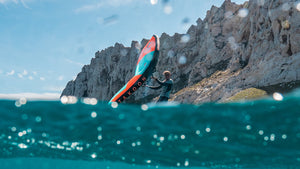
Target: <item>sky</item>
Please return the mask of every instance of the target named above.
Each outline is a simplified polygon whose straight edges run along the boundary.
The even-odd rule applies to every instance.
[[[140,41],[144,38],[150,38],[154,34],[159,36],[164,32],[170,35],[176,33],[185,33],[190,25],[195,24],[198,18],[204,19],[207,11],[214,5],[218,7],[222,6],[223,0],[83,0],[0,0],[0,98],[16,97],[19,95],[24,95],[36,97],[58,97],[66,85],[68,81],[75,79],[83,66],[89,64],[95,53],[113,45],[118,42],[126,46],[130,47],[132,40]],[[246,0],[231,0],[238,4],[243,4]]]

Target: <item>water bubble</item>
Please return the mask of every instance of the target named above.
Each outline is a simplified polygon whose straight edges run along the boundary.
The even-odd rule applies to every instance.
[[[92,119],[93,118],[96,118],[97,116],[97,114],[94,110],[91,114]]]
[[[22,105],[19,101],[19,100],[15,102],[15,106],[17,107],[21,107]]]
[[[158,0],[150,0],[151,5],[156,5],[158,2]]]
[[[268,141],[269,139],[268,135],[267,137],[266,135],[264,138],[265,141]]]
[[[247,125],[246,128],[246,130],[251,130],[252,127],[249,125]]]
[[[24,114],[21,116],[22,120],[27,120],[28,119],[28,115],[26,114]]]
[[[169,50],[167,56],[171,58],[175,56],[175,54],[173,50]]]
[[[180,137],[183,141],[186,137],[185,135],[181,135]]]
[[[92,156],[91,157],[94,159],[98,156],[96,155],[98,154],[94,153],[90,155]]]
[[[263,135],[264,133],[264,131],[263,130],[259,130],[258,134],[259,132],[259,135]]]
[[[225,14],[225,18],[229,19],[233,17],[233,12],[231,11],[227,11]]]
[[[134,141],[132,144],[132,147],[135,147],[136,145],[136,143]]]
[[[148,106],[145,104],[144,103],[141,107],[141,108],[143,111],[147,111],[148,110]]]
[[[120,120],[121,120],[125,118],[125,114],[119,114],[119,116],[118,116]]]
[[[97,100],[96,98],[84,98],[83,101],[84,104],[92,105],[96,105],[98,101]]]
[[[226,142],[228,141],[228,137],[225,136],[223,139],[225,143]]]
[[[185,167],[189,166],[189,160],[187,158],[184,163],[184,166],[187,166]]]
[[[296,2],[296,6],[295,4],[297,10],[300,11],[300,1]]]
[[[165,5],[164,8],[164,13],[169,14],[171,14],[173,10],[172,6],[170,5]]]
[[[235,38],[231,36],[231,37],[228,38],[228,41],[232,50],[237,50],[238,49],[238,45],[235,40]]]
[[[270,137],[270,141],[275,141],[275,134],[271,134]]]
[[[11,131],[14,132],[17,130],[16,127],[11,127]]]
[[[102,140],[102,135],[98,135],[97,139],[100,140]]]
[[[97,126],[97,131],[102,131],[102,127],[100,125],[98,128]]]
[[[116,143],[117,144],[119,145],[123,142],[121,140],[117,140]]]
[[[180,165],[180,163],[178,161],[176,165],[177,165],[178,168]]]
[[[183,43],[187,43],[190,39],[190,35],[188,34],[186,34],[182,36],[180,42]]]
[[[238,16],[242,18],[246,17],[248,15],[249,11],[248,9],[244,8],[240,9],[238,12]]]
[[[20,137],[22,137],[24,135],[23,132],[19,132],[18,135]]]
[[[47,138],[45,137],[49,137],[49,135],[48,134],[43,132],[42,135],[42,137]]]
[[[37,116],[35,119],[36,122],[39,123],[43,120],[42,119],[40,116]]]
[[[150,164],[151,162],[151,160],[145,160],[146,163]]]
[[[111,107],[113,108],[117,108],[118,107],[118,103],[116,102],[112,102]]]
[[[121,56],[123,56],[123,57],[127,55],[128,53],[129,52],[125,49],[122,49],[120,52]]]
[[[277,101],[282,101],[283,99],[283,97],[280,93],[276,92],[274,93],[273,94],[273,99]]]
[[[165,138],[162,136],[160,137],[159,138],[160,142],[163,142]]]
[[[282,5],[282,9],[283,11],[287,11],[290,10],[291,6],[290,7],[289,3],[286,3]]]
[[[208,126],[205,130],[207,133],[211,132],[211,130]]]
[[[29,147],[23,143],[19,143],[21,144],[18,144],[18,147],[22,149],[25,149]]]
[[[286,139],[287,137],[286,133],[285,135],[284,133],[282,136],[282,139]]]
[[[27,101],[25,97],[23,97],[19,99],[20,104],[24,105],[25,103],[26,105]]]
[[[198,135],[200,135],[201,131],[200,133],[200,130],[196,130],[195,134],[196,133]]]
[[[140,51],[142,46],[141,45],[141,44],[137,42],[136,44],[135,42],[135,48],[139,51]]]
[[[157,137],[157,134],[154,134],[153,137],[155,139],[157,139],[158,135]]]
[[[178,61],[179,64],[186,64],[187,60],[188,59],[184,56],[180,56],[179,60]]]
[[[136,130],[140,132],[141,131],[141,127],[139,125],[138,127],[137,125]]]
[[[68,100],[68,97],[66,96],[62,96],[60,100],[61,100],[61,103],[66,104],[67,104]]]

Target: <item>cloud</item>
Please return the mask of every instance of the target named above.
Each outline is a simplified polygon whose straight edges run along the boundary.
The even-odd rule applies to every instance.
[[[57,79],[57,80],[62,81],[64,78],[64,76],[60,75]]]
[[[62,92],[64,88],[63,86],[46,86],[44,87],[43,88],[43,89],[51,92]]]
[[[20,2],[23,6],[24,7],[28,9],[32,9],[27,5],[28,2],[32,2],[34,0],[0,0],[0,4],[6,5],[5,4],[13,3],[18,5]]]
[[[60,96],[60,93],[24,93],[8,94],[1,94],[0,92],[0,99],[15,100],[19,100],[21,98],[26,98],[28,100],[59,100]]]
[[[68,59],[65,59],[65,61],[67,61],[69,63],[77,65],[81,67],[85,65],[82,63],[76,62],[72,60]]]
[[[7,76],[11,76],[15,74],[15,70],[10,71],[12,72],[7,72],[6,74]]]
[[[136,0],[103,0],[103,1],[93,4],[84,5],[80,7],[75,10],[76,13],[87,12],[93,11],[105,6],[108,7],[116,7],[128,4]]]

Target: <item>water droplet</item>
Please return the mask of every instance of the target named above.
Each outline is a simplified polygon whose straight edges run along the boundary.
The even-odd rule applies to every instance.
[[[185,56],[180,56],[179,60],[178,61],[179,64],[186,64],[187,60]]]
[[[274,100],[278,101],[282,101],[283,99],[283,97],[280,93],[276,92],[272,94],[274,95],[273,96]]]
[[[172,6],[170,5],[165,5],[164,8],[164,13],[169,14],[171,14],[173,10]]]
[[[259,132],[259,135],[263,135],[264,133],[264,131],[263,130],[259,130],[258,134]]]
[[[186,136],[185,135],[181,135],[180,137],[182,140],[186,138]]]
[[[97,113],[95,111],[91,113],[91,117],[94,118],[95,118],[97,117]]]
[[[295,4],[297,10],[300,11],[300,1],[296,2],[296,6]]]
[[[141,108],[143,111],[147,111],[148,110],[148,106],[145,104],[144,103],[141,107]]]
[[[160,142],[163,142],[164,141],[164,137],[162,136],[160,137],[159,138]]]
[[[146,163],[150,164],[151,162],[151,160],[145,160]]]
[[[190,35],[188,34],[186,34],[182,36],[180,42],[183,43],[187,43],[190,39]]]
[[[18,147],[22,149],[25,149],[29,147],[23,143],[19,143],[21,144],[18,144]]]
[[[284,3],[282,6],[282,10],[285,11],[286,11],[290,10],[291,6],[290,7],[289,3]]]
[[[113,108],[117,108],[118,107],[118,103],[116,102],[112,102],[111,107]]]
[[[226,142],[228,141],[228,137],[225,136],[223,139],[225,143]]]
[[[39,123],[43,120],[42,119],[40,116],[37,116],[35,119],[36,122]]]
[[[200,130],[196,130],[195,134],[196,133],[198,135],[200,135],[201,131],[200,133]]]
[[[98,135],[97,139],[100,140],[102,140],[102,135]]]
[[[121,140],[117,140],[116,142],[119,146],[122,142]]]
[[[249,11],[248,9],[244,8],[240,9],[238,12],[238,16],[242,18],[246,17],[248,15]]]
[[[17,130],[16,127],[11,127],[11,131],[14,132]]]
[[[266,135],[264,138],[265,141],[268,141],[269,139],[268,135],[267,137]]]
[[[252,127],[249,125],[247,125],[246,128],[246,130],[251,130]]]
[[[158,2],[158,0],[150,0],[151,5],[156,5]]]
[[[275,141],[275,134],[271,134],[270,137],[270,141]]]
[[[282,139],[286,139],[287,137],[286,133],[285,135],[284,133],[282,136]]]
[[[227,11],[225,14],[225,18],[229,19],[233,17],[233,12],[231,11]]]
[[[187,166],[185,167],[189,166],[189,160],[187,158],[184,163],[184,166]]]
[[[205,130],[207,133],[211,132],[211,130],[208,126]]]
[[[26,98],[24,97],[23,97],[19,99],[20,104],[25,105],[27,102]]]
[[[90,155],[92,156],[91,157],[94,159],[98,156],[96,155],[98,154],[94,153]]]
[[[173,50],[169,50],[167,56],[171,58],[175,56],[175,54]]]

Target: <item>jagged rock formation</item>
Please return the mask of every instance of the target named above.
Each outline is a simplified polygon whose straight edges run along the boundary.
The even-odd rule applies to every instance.
[[[197,24],[190,27],[186,34],[176,34],[172,36],[163,33],[160,38],[161,43],[160,54],[156,71],[160,73],[166,70],[170,70],[174,81],[173,100],[181,102],[194,103],[225,100],[241,90],[252,87],[265,89],[270,92],[283,85],[288,85],[292,88],[299,86],[300,78],[300,12],[296,6],[296,2],[292,0],[250,0],[241,6],[226,0],[220,8],[212,6],[204,20],[198,19]],[[92,59],[91,64],[84,66],[75,81],[70,81],[61,95],[73,95],[79,97],[94,97],[100,100],[109,100],[133,75],[140,48],[146,44],[147,40],[142,40],[141,45],[134,40],[129,48],[119,44],[96,53],[96,57]],[[127,102],[147,102],[159,94],[159,91],[154,91],[147,88],[141,88],[135,94],[131,96]]]

